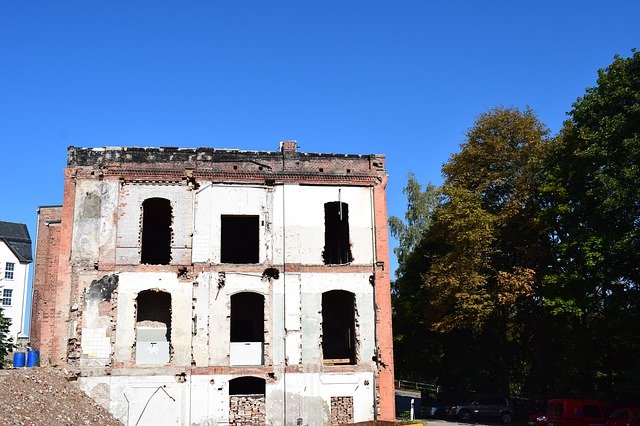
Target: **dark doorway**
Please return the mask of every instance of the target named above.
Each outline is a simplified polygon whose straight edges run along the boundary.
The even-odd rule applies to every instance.
[[[325,218],[325,245],[323,255],[324,264],[345,264],[351,262],[353,258],[351,253],[349,231],[349,221],[348,204],[340,202],[329,202],[324,204]]]
[[[351,292],[340,290],[334,290],[322,293],[322,342],[323,358],[325,363],[334,364],[355,364],[355,295]]]
[[[259,215],[221,215],[221,263],[231,263],[246,264],[259,262]]]
[[[231,295],[231,309],[230,342],[264,342],[264,296],[258,293],[246,292]]]
[[[142,205],[143,213],[141,247],[141,263],[146,264],[152,264],[169,265],[171,258],[172,210],[170,201],[162,198],[149,198],[144,201]]]

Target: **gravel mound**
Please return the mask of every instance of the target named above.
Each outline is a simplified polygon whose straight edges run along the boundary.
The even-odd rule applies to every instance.
[[[63,371],[50,367],[35,367],[33,368],[24,368],[0,370],[0,425],[92,425],[119,426],[123,424],[112,417],[108,411],[100,406],[78,388],[75,382],[67,380]]]

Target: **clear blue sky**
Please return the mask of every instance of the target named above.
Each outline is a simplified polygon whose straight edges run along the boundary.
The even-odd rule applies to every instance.
[[[34,240],[37,205],[60,204],[67,146],[163,146],[236,148],[254,150],[277,150],[280,139],[297,139],[303,152],[380,153],[387,155],[389,213],[402,216],[406,202],[401,191],[410,170],[423,182],[441,183],[440,167],[458,148],[477,114],[495,106],[531,106],[555,133],[573,103],[596,79],[598,69],[609,65],[615,53],[628,57],[640,44],[640,1],[537,0],[399,1],[104,1],[5,1],[0,4],[0,128],[2,197],[0,203],[0,219],[26,223]]]

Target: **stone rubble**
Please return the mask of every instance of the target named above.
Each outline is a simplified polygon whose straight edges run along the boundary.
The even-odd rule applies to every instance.
[[[41,425],[91,425],[118,426],[123,424],[117,420],[106,410],[95,402],[72,382],[67,380],[63,371],[52,367],[35,367],[31,368],[0,369],[0,425],[36,426]]]

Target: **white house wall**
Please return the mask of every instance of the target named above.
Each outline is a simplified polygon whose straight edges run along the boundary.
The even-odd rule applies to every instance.
[[[11,325],[9,328],[9,336],[13,338],[14,344],[17,340],[18,335],[25,335],[24,330],[25,294],[27,286],[29,274],[29,264],[21,264],[14,254],[4,242],[0,241],[0,298],[4,289],[9,289],[13,290],[11,304],[10,306],[1,306],[5,317],[11,318]],[[5,272],[6,262],[14,263],[14,268],[13,279],[5,279]]]

